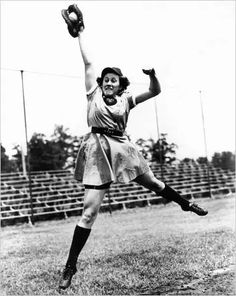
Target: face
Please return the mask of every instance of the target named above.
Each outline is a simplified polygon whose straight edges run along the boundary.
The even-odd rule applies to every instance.
[[[119,76],[113,73],[108,73],[104,76],[103,80],[102,85],[103,94],[106,96],[115,96],[118,92],[120,89],[120,87]]]

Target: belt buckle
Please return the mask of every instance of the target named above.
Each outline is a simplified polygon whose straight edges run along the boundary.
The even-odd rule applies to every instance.
[[[114,130],[109,128],[107,128],[107,133],[111,135],[115,134],[114,133]]]

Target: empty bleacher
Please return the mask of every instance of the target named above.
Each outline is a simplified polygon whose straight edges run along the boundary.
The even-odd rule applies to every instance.
[[[83,207],[83,201],[84,189],[83,185],[74,180],[72,171],[67,170],[52,171],[31,172],[31,195],[32,199],[30,198],[29,181],[28,177],[19,172],[15,173],[1,173],[1,222],[2,226],[12,224],[19,222],[31,222],[32,213],[33,213],[34,221],[58,218],[65,218],[72,215],[80,215]],[[194,199],[202,197],[213,197],[219,194],[224,195],[230,194],[235,192],[235,176],[234,172],[210,166],[209,177],[206,165],[180,165],[165,165],[162,169],[164,180],[184,197],[188,199]],[[119,184],[113,183],[101,206],[101,211],[130,208],[130,207],[151,205],[163,202],[163,198],[134,182],[126,184]],[[151,164],[152,169],[157,178],[161,179],[161,170],[160,166],[156,164]]]

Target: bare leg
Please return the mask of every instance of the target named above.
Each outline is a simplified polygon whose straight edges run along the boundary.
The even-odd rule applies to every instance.
[[[159,194],[165,187],[165,183],[157,179],[154,175],[152,171],[148,171],[148,172],[144,174],[137,177],[134,181],[148,189],[155,192],[155,193]]]
[[[78,226],[89,229],[91,229],[95,221],[99,211],[102,202],[105,194],[108,189],[97,190],[95,189],[87,189],[85,190],[84,203],[84,207],[81,219],[78,223]]]

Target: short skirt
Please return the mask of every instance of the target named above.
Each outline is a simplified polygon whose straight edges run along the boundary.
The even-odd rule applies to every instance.
[[[149,171],[150,169],[147,163],[135,145],[129,140],[127,136],[119,137],[113,136],[109,136],[102,134],[89,133],[84,136],[77,156],[74,175],[75,179],[86,185],[92,185],[97,186],[112,182],[123,183],[127,183],[139,176]]]

